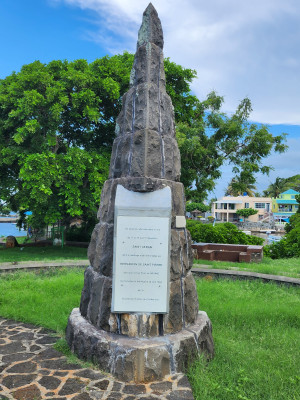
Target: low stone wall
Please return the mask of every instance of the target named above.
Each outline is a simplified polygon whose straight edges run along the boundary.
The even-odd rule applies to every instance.
[[[235,224],[239,229],[246,230],[254,231],[259,230],[275,230],[275,225],[274,221],[266,222],[260,222],[242,221],[244,222],[239,222]]]
[[[263,255],[263,246],[243,245],[223,244],[201,243],[193,244],[192,247],[195,251],[195,259],[201,259],[213,261],[214,260],[222,261],[241,262],[261,262]]]

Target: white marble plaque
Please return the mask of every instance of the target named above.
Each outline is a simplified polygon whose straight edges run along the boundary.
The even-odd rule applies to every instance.
[[[153,202],[153,194],[143,193],[129,192],[128,196],[135,200],[133,204],[123,199],[122,206],[118,207],[118,196],[116,196],[114,251],[114,262],[112,308],[112,312],[123,313],[127,312],[150,313],[168,313],[169,289],[169,252],[170,230],[170,212],[171,204],[165,208],[164,200],[160,206],[156,201],[148,210],[147,204],[150,197]],[[166,192],[160,193],[163,199]],[[122,195],[125,189],[121,187]],[[166,202],[170,203],[170,199]]]

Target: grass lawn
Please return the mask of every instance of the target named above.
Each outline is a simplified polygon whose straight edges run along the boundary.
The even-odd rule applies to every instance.
[[[45,270],[39,270],[35,272],[29,272],[19,271],[11,273],[0,273],[0,316],[10,318],[19,321],[32,323],[38,325],[54,330],[63,336],[65,330],[69,314],[72,309],[79,306],[81,291],[83,287],[83,279],[84,269],[80,268],[53,268]]]
[[[37,261],[56,260],[68,260],[83,259],[87,259],[87,249],[78,247],[64,246],[63,248],[59,246],[49,246],[45,247],[20,247],[10,248],[0,247],[0,263],[5,262]]]
[[[197,280],[197,285],[201,309],[207,312],[212,322],[216,354],[214,360],[207,365],[200,361],[194,364],[191,368],[188,375],[192,384],[195,399],[200,400],[295,400],[300,398],[300,293],[298,287],[290,287],[256,281],[206,280]]]
[[[266,257],[264,257],[262,262],[258,263],[239,263],[220,261],[194,260],[194,267],[197,267],[197,264],[210,265],[208,266],[215,269],[238,270],[252,271],[254,272],[266,274],[281,275],[289,277],[300,278],[300,257],[293,258],[279,259],[273,259]]]
[[[188,373],[196,400],[295,400],[300,398],[300,296],[298,288],[282,286],[257,281],[199,280],[197,282],[201,310],[205,310],[212,320],[216,354],[214,360],[207,364],[200,360],[191,367]],[[36,324],[53,329],[63,335],[70,311],[79,305],[81,291],[83,286],[83,269],[63,269],[35,272],[19,272],[0,275],[0,316]]]

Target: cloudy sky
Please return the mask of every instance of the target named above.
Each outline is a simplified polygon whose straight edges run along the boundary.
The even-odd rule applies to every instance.
[[[232,0],[212,0],[208,2],[197,0],[153,0],[162,22],[165,40],[164,54],[183,66],[197,70],[198,78],[193,84],[193,90],[200,99],[204,99],[211,90],[215,90],[225,98],[224,111],[231,112],[235,109],[241,99],[247,96],[251,99],[253,106],[252,120],[270,125],[270,130],[276,134],[283,131],[288,133],[289,151],[283,155],[272,155],[269,160],[276,170],[268,178],[259,176],[257,188],[262,191],[276,176],[287,177],[300,172],[300,0],[254,0],[250,1]],[[0,79],[19,69],[22,65],[38,59],[45,63],[55,59],[70,59],[85,58],[91,61],[106,54],[113,54],[135,50],[138,29],[140,25],[143,11],[148,4],[147,0],[0,0],[0,20],[1,50]],[[225,167],[223,177],[216,191],[217,196],[222,195],[222,191],[232,176],[229,169]]]

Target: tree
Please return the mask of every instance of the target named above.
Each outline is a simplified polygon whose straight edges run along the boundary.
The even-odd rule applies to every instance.
[[[287,180],[284,178],[277,177],[274,182],[269,185],[267,189],[263,191],[264,195],[267,196],[276,198],[280,195],[279,194],[287,190]]]
[[[210,207],[202,203],[199,203],[191,202],[186,204],[186,210],[187,212],[191,212],[197,210],[203,212],[209,211],[210,209]]]
[[[256,210],[252,208],[247,208],[243,209],[240,209],[236,210],[236,214],[240,216],[244,217],[244,219],[248,218],[249,216],[254,215],[258,213],[258,210]]]
[[[1,198],[0,212],[6,207],[14,211],[21,211],[21,221],[24,220],[26,210],[32,210],[31,225],[51,224],[59,220],[66,224],[73,216],[80,216],[84,221],[96,215],[102,184],[107,179],[111,148],[114,138],[115,120],[121,109],[121,97],[129,88],[130,73],[134,55],[127,53],[120,55],[98,59],[89,64],[86,60],[64,61],[53,61],[48,64],[43,64],[38,61],[28,65],[24,65],[19,73],[14,73],[0,81],[0,200]],[[189,84],[195,76],[195,72],[177,65],[166,59],[167,86],[172,98],[178,120],[189,121],[198,99],[191,94]]]
[[[53,61],[48,64],[43,64],[37,61],[31,64],[23,66],[19,73],[15,73],[0,81],[0,100],[1,104],[0,115],[0,197],[6,206],[15,211],[31,210],[34,216],[33,223],[46,224],[80,215],[86,218],[91,214],[95,215],[102,185],[108,174],[110,147],[113,140],[114,120],[120,107],[120,94],[125,90],[129,80],[129,72],[133,56],[126,54],[110,58],[106,57],[89,64],[84,60],[77,60],[73,62],[61,61]]]
[[[289,187],[289,189],[294,189],[296,191],[300,192],[300,174],[298,174],[286,179],[287,180],[287,184]]]
[[[256,186],[250,183],[247,184],[246,182],[239,180],[236,178],[232,178],[232,179],[227,188],[225,194],[225,196],[237,196],[242,195],[246,192],[248,196],[254,197],[255,195]]]
[[[115,120],[121,109],[121,96],[128,90],[130,72],[133,61],[133,54],[126,53],[119,55],[98,59],[89,64],[86,60],[64,61],[53,61],[45,65],[37,61],[28,65],[24,65],[19,73],[14,73],[0,81],[0,198],[3,205],[14,211],[33,211],[33,221],[46,224],[59,220],[67,222],[71,217],[80,215],[83,219],[96,214],[102,185],[108,174],[108,166],[114,135]],[[229,117],[220,111],[224,99],[215,93],[209,94],[206,100],[201,102],[191,92],[190,83],[197,76],[194,70],[184,68],[166,59],[165,64],[167,88],[175,109],[177,137],[182,159],[182,181],[186,188],[187,198],[199,202],[206,198],[208,192],[214,188],[215,180],[221,176],[220,168],[225,161],[231,163],[237,176],[251,184],[257,171],[268,173],[270,167],[262,166],[262,161],[272,150],[284,151],[283,135],[273,137],[266,127],[259,127],[246,121],[252,108],[248,98],[242,101],[234,115]]]
[[[298,174],[287,178],[283,178],[277,177],[274,182],[269,185],[267,189],[263,191],[264,195],[276,198],[278,197],[280,193],[282,193],[287,190],[292,189],[296,191],[300,192],[300,174]]]
[[[224,99],[213,92],[208,95],[206,100],[197,105],[193,119],[188,123],[177,123],[177,138],[181,154],[182,166],[182,181],[185,185],[187,198],[196,201],[202,201],[207,197],[207,192],[212,190],[215,185],[215,180],[221,177],[220,167],[226,162],[233,166],[234,178],[236,182],[244,182],[247,186],[255,184],[255,173],[261,173],[268,174],[272,167],[263,164],[263,160],[273,151],[282,152],[286,150],[285,139],[285,134],[273,136],[265,125],[260,126],[248,122],[248,118],[252,110],[251,102],[247,97],[239,104],[236,111],[231,117],[221,112],[221,108]]]

